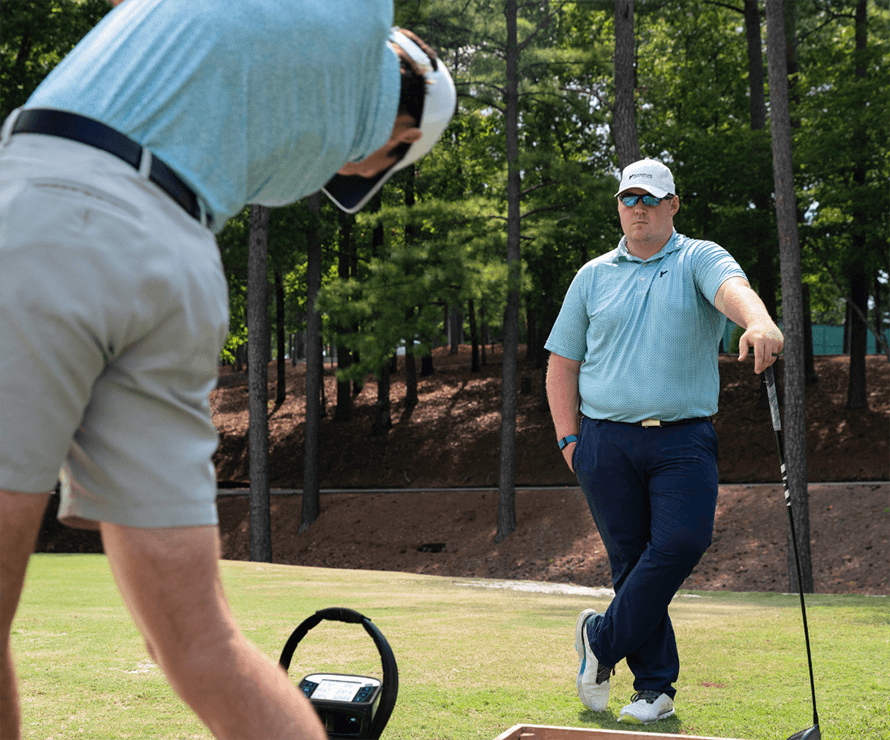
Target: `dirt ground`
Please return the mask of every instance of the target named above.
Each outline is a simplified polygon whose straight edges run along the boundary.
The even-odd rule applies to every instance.
[[[411,410],[404,405],[404,371],[401,362],[391,384],[393,427],[384,436],[371,433],[378,388],[372,378],[355,397],[351,421],[333,421],[336,380],[326,365],[325,388],[327,413],[322,421],[319,464],[322,489],[378,488],[375,493],[322,493],[320,519],[300,534],[301,496],[276,494],[272,499],[273,561],[311,566],[402,571],[452,576],[540,580],[590,586],[610,586],[607,559],[585,502],[556,447],[548,410],[541,403],[542,371],[522,360],[519,373],[530,392],[519,394],[517,417],[516,485],[524,488],[516,493],[517,529],[501,543],[495,543],[500,433],[500,347],[487,349],[487,363],[479,373],[470,373],[468,346],[453,356],[446,347],[434,351],[435,374],[419,380],[419,404]],[[845,409],[849,358],[842,356],[816,358],[817,382],[807,387],[808,470],[811,541],[815,590],[821,593],[890,594],[890,363],[881,355],[867,359],[868,409],[853,412]],[[720,360],[721,384],[720,412],[713,418],[720,443],[721,486],[713,544],[683,587],[703,590],[788,591],[787,516],[783,503],[776,444],[760,382],[749,363],[724,355]],[[210,401],[222,441],[215,461],[224,494],[218,500],[225,558],[248,559],[249,500],[232,489],[247,485],[247,377],[225,368]],[[270,476],[273,489],[300,489],[303,478],[304,365],[288,366],[286,402],[274,410],[275,367],[270,365]],[[83,551],[90,533],[71,533],[67,546],[49,519],[41,535],[41,549]],[[477,490],[417,492],[409,489],[451,489],[459,487]]]

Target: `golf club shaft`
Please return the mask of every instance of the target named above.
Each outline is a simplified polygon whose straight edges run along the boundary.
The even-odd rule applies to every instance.
[[[792,510],[792,506],[785,459],[780,416],[773,369],[770,365],[764,372],[765,382],[767,386],[772,422],[776,437],[781,468],[784,495],[790,530],[792,545],[796,568],[799,594],[805,639],[813,707],[813,725],[818,727],[818,717],[816,705],[815,685],[806,611],[802,580],[802,573]]]

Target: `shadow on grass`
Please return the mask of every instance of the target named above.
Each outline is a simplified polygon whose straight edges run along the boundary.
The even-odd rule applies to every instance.
[[[586,709],[578,713],[578,721],[583,724],[603,729],[628,731],[633,732],[654,732],[668,734],[682,734],[683,724],[679,716],[675,715],[648,725],[637,725],[625,724],[618,721],[620,713],[610,709],[603,712],[595,712]]]

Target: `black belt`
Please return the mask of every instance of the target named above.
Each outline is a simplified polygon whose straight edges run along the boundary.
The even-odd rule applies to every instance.
[[[655,419],[646,419],[639,422],[631,423],[635,426],[650,427],[663,427],[679,425],[684,425],[706,421],[711,421],[711,417],[698,417],[669,421],[663,421]]]
[[[604,420],[614,423],[627,424],[632,426],[653,427],[665,427],[679,425],[685,425],[700,422],[711,421],[711,417],[697,417],[670,421],[663,421],[655,419],[646,419],[641,421],[629,423],[610,420]]]
[[[65,111],[49,109],[26,109],[19,114],[11,133],[35,133],[65,138],[103,150],[117,157],[138,170],[143,156],[143,147],[122,133],[96,120]],[[198,197],[172,169],[158,157],[152,155],[148,179],[156,184],[191,216],[201,223],[202,211]],[[205,214],[207,227],[211,226],[211,214]]]

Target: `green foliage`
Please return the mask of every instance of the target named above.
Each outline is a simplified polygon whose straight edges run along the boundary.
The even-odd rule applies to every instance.
[[[111,9],[106,0],[6,0],[0,7],[0,24],[3,28],[0,40],[0,114],[4,119],[15,108],[22,105],[45,77],[92,27]]]
[[[863,260],[871,271],[887,268],[887,240],[890,211],[890,154],[888,148],[888,125],[890,105],[886,82],[890,73],[890,42],[886,33],[890,15],[870,5],[870,16],[866,50],[856,51],[855,26],[847,19],[830,20],[825,11],[804,19],[803,32],[807,34],[807,43],[801,46],[801,75],[800,128],[794,140],[800,166],[798,182],[807,217],[802,234],[820,264],[827,258],[839,274],[844,274],[852,263]]]
[[[307,310],[306,295],[306,254],[308,235],[313,234],[315,239],[332,240],[334,233],[332,220],[312,213],[301,202],[286,207],[273,209],[270,214],[268,274],[271,292],[276,269],[281,272],[284,285],[285,299],[285,331],[289,333],[304,331]],[[217,238],[228,282],[230,317],[229,334],[220,358],[223,363],[234,363],[234,351],[247,341],[247,269],[249,234],[249,206],[227,222]],[[269,309],[270,313],[270,326],[274,332],[277,320],[274,302],[270,291]]]
[[[440,339],[443,308],[472,299],[493,326],[499,323],[507,293],[506,248],[506,22],[502,4],[473,0],[468,2],[396,0],[396,21],[430,42],[452,71],[460,94],[457,115],[433,153],[392,179],[382,191],[380,209],[354,218],[355,269],[348,281],[337,278],[339,216],[326,199],[319,215],[298,204],[272,211],[269,238],[269,280],[279,271],[286,291],[286,332],[303,330],[307,308],[305,282],[307,239],[321,240],[324,265],[321,304],[328,338],[360,352],[362,361],[351,374],[371,373],[404,342],[421,352]],[[739,260],[756,287],[778,288],[778,251],[769,127],[752,131],[745,24],[740,4],[691,1],[635,4],[637,123],[642,154],[664,159],[673,169],[681,201],[677,230],[721,243]],[[613,198],[617,169],[609,127],[613,102],[614,2],[587,1],[519,5],[519,167],[521,174],[521,289],[525,310],[536,312],[543,324],[553,319],[573,274],[584,262],[613,248],[621,236]],[[868,1],[866,49],[857,51],[853,0],[796,4],[799,74],[792,82],[796,176],[804,281],[809,285],[814,316],[821,321],[842,320],[847,274],[852,264],[864,265],[885,308],[890,305],[886,248],[890,207],[888,136],[890,52],[888,3]],[[22,103],[47,73],[108,9],[105,0],[11,0],[3,4],[0,67],[4,112]],[[245,340],[247,211],[228,223],[218,238],[230,287],[231,331],[224,358]]]
[[[778,289],[778,241],[772,197],[773,179],[769,128],[751,129],[746,31],[740,8],[700,0],[684,3],[638,4],[636,18],[639,133],[643,154],[667,160],[674,170],[682,203],[677,229],[722,244],[740,261],[756,288]],[[615,42],[612,3],[564,3],[520,8],[520,168],[522,175],[522,289],[525,306],[551,321],[575,270],[587,260],[613,248],[621,236],[614,207],[614,152],[608,134],[613,96],[611,59]],[[500,312],[505,292],[506,157],[504,144],[505,24],[501,6],[484,3],[397,3],[397,19],[432,43],[455,72],[461,107],[445,139],[418,167],[416,219],[399,210],[404,195],[397,183],[387,189],[380,216],[392,234],[415,222],[426,247],[415,245],[413,252],[429,262],[429,276],[415,266],[406,272],[416,281],[435,325],[442,305],[472,297]],[[886,10],[870,4],[869,50],[859,62],[870,65],[867,83],[853,77],[852,2],[828,9],[814,5],[799,12],[801,79],[809,91],[799,104],[797,141],[802,208],[811,208],[801,234],[814,311],[823,319],[838,319],[839,296],[814,248],[830,251],[840,270],[850,249],[854,213],[871,236],[869,248],[873,265],[887,231],[887,163],[886,128],[888,96],[879,94],[886,72],[886,41],[873,31],[888,20]],[[411,326],[383,327],[399,318],[414,297],[404,287],[383,311],[386,281],[376,261],[368,280],[357,281],[337,298],[357,306],[336,308],[328,291],[324,309],[350,316],[359,332],[340,339],[370,358],[355,373],[366,372],[415,331]],[[866,158],[866,193],[852,185],[851,170]],[[402,260],[397,243],[373,260]],[[445,278],[441,260],[450,253],[455,259]],[[854,146],[862,131],[872,147]],[[802,141],[812,131],[826,134],[809,138],[812,155]]]
[[[384,191],[379,214],[360,214],[356,222],[368,232],[381,223],[387,236],[382,251],[363,261],[362,272],[347,283],[325,286],[319,307],[334,318],[330,325],[358,327],[347,333],[339,332],[336,340],[359,352],[362,361],[346,373],[354,379],[374,370],[403,343],[419,342],[418,351],[424,352],[446,305],[462,304],[470,297],[489,319],[502,314],[508,287],[506,264],[506,169],[504,103],[506,30],[504,17],[485,4],[401,3],[396,5],[400,21],[434,46],[456,74],[461,106],[443,141],[417,167],[413,182],[416,203],[408,209],[403,205],[407,183],[395,177]],[[611,180],[605,176],[612,164],[604,142],[602,110],[591,108],[589,95],[576,78],[586,78],[593,62],[590,43],[572,34],[573,12],[563,25],[563,15],[551,8],[523,6],[519,20],[519,37],[523,48],[520,66],[520,168],[522,172],[522,267],[520,285],[528,306],[552,318],[574,271],[586,260],[613,247],[618,238]]]
[[[773,183],[769,129],[752,130],[748,99],[748,69],[744,20],[740,12],[706,2],[675,4],[658,13],[644,13],[639,20],[639,97],[638,126],[643,154],[670,162],[680,196],[681,209],[674,221],[678,230],[697,237],[711,239],[726,247],[746,269],[752,268],[761,250],[779,254],[771,192]]]

